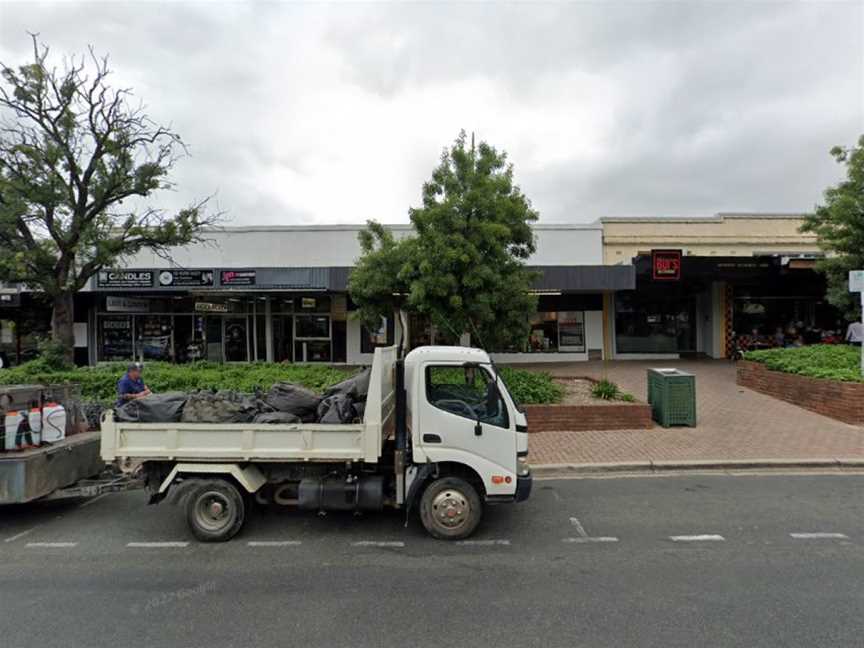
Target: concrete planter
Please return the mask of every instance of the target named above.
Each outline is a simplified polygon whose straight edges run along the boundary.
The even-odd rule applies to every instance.
[[[737,384],[837,420],[855,425],[864,425],[864,383],[854,383],[815,378],[769,370],[763,364],[750,361],[739,361],[737,368]]]
[[[642,403],[622,403],[620,404],[592,405],[526,405],[525,410],[527,416],[529,433],[552,431],[574,431],[640,429],[651,429],[653,425],[650,406]]]

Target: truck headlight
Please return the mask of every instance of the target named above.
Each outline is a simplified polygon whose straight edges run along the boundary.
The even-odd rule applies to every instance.
[[[517,460],[517,476],[527,476],[530,472],[530,466],[526,458],[520,457]]]

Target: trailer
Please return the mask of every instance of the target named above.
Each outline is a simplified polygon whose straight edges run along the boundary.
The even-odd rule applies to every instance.
[[[422,524],[434,538],[463,539],[476,530],[486,504],[523,501],[530,495],[532,479],[528,463],[527,420],[485,351],[462,347],[419,347],[399,360],[396,346],[376,349],[370,375],[370,383],[362,422],[353,424],[265,424],[131,423],[115,421],[110,411],[102,419],[101,458],[129,471],[140,470],[152,504],[167,498],[184,506],[188,527],[200,541],[227,541],[242,528],[248,503],[254,501],[314,511],[377,511],[389,506],[409,512],[418,508]]]

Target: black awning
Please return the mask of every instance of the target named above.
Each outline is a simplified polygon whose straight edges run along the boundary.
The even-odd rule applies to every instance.
[[[611,266],[593,265],[591,266],[539,266],[530,268],[541,273],[534,285],[535,290],[593,292],[604,291],[635,290],[635,268],[631,265],[617,265]]]

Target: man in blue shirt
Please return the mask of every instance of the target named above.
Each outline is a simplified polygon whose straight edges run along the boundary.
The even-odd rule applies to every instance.
[[[141,364],[136,362],[129,365],[126,373],[117,383],[118,400],[115,407],[120,407],[129,401],[139,399],[151,394],[151,390],[146,386],[141,375],[143,368]]]

